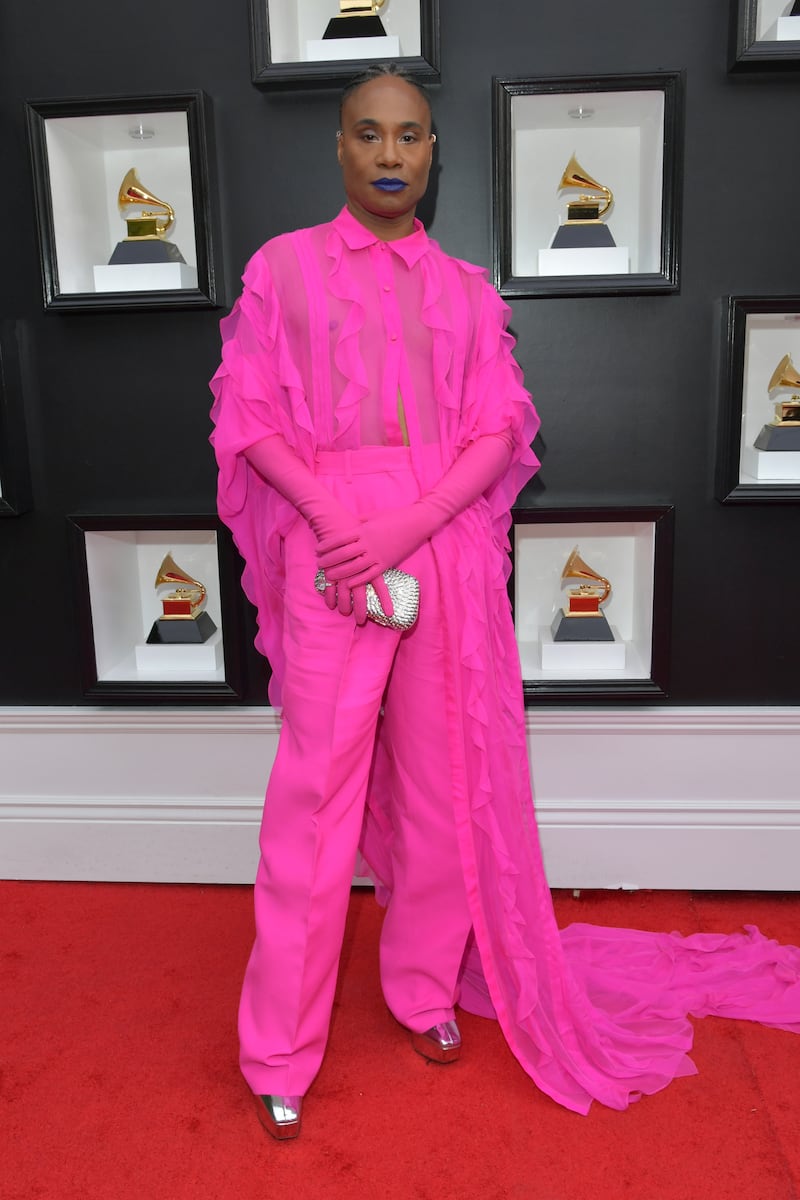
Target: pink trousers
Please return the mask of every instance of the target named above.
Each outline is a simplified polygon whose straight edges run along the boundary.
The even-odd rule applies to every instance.
[[[420,617],[412,630],[402,633],[329,611],[312,584],[316,568],[315,539],[300,517],[285,539],[286,584],[284,638],[287,666],[283,689],[283,721],[277,756],[268,784],[260,838],[261,857],[255,887],[256,938],[245,976],[239,1018],[242,1071],[251,1089],[258,1094],[304,1094],[320,1067],[327,1038],[347,906],[379,724],[391,750],[390,843],[394,882],[380,943],[381,982],[387,1004],[397,1020],[418,1033],[453,1016],[459,970],[471,927],[453,818],[444,694],[444,650],[440,617],[440,580],[429,543],[401,565],[421,579]],[[318,474],[336,497],[358,515],[413,502],[420,493],[407,449],[375,447],[344,454],[320,454]]]

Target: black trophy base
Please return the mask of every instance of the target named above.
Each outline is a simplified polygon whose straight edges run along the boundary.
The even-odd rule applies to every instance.
[[[551,248],[555,249],[570,248],[583,248],[614,247],[615,243],[612,235],[607,225],[600,222],[583,224],[562,224],[559,228],[552,243]]]
[[[386,37],[385,30],[380,18],[376,15],[337,17],[331,18],[323,35],[323,40],[329,40],[356,37]]]
[[[606,617],[603,612],[596,616],[577,616],[566,614],[562,610],[556,616],[551,626],[551,633],[555,642],[614,642],[614,636]]]
[[[122,241],[118,243],[109,261],[109,265],[121,265],[163,263],[186,263],[176,244],[160,239],[141,239],[143,240]]]
[[[764,451],[800,451],[800,425],[785,426],[777,425],[765,425],[756,439],[754,445],[756,449]]]
[[[195,619],[159,619],[155,621],[147,638],[147,644],[203,644],[213,635],[217,628],[213,620],[207,612],[203,611]]]

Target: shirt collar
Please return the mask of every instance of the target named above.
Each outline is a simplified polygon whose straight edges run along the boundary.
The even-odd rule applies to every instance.
[[[354,250],[365,248],[383,241],[354,217],[345,205],[334,220],[333,225],[349,249]],[[384,243],[402,259],[409,268],[413,267],[428,249],[430,243],[421,221],[415,217],[413,232],[403,238],[388,241]]]

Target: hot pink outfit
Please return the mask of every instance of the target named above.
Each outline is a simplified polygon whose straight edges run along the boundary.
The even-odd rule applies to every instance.
[[[478,268],[445,255],[418,224],[409,238],[382,243],[344,209],[333,222],[272,239],[248,263],[243,294],[223,324],[223,362],[212,383],[220,510],[246,562],[242,584],[259,612],[258,645],[272,664],[271,701],[284,707],[281,740],[267,791],[255,894],[257,934],[243,989],[240,1022],[242,1071],[256,1093],[304,1094],[324,1053],[350,881],[357,845],[388,908],[381,944],[381,979],[387,1002],[400,1021],[418,1032],[453,1015],[454,1004],[499,1020],[511,1050],[540,1088],[564,1106],[585,1114],[594,1098],[617,1109],[695,1069],[686,1055],[693,1035],[686,1014],[737,1016],[800,1031],[800,950],[766,940],[754,928],[733,936],[659,934],[576,925],[558,932],[541,860],[530,790],[519,663],[507,591],[509,508],[538,464],[529,447],[539,425],[505,331],[508,310]],[[435,485],[463,449],[485,433],[513,436],[512,459],[504,475],[401,564],[421,578],[420,620],[403,634],[331,612],[312,587],[317,558],[315,538],[299,512],[253,469],[242,452],[278,433],[343,505],[359,517],[412,503]],[[398,395],[409,434],[405,447]]]

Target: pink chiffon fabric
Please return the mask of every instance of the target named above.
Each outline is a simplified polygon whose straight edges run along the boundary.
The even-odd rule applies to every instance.
[[[509,312],[479,268],[445,255],[418,223],[411,237],[381,244],[344,209],[333,222],[273,239],[247,264],[242,295],[222,326],[224,359],[213,381],[213,442],[219,465],[218,505],[245,561],[243,585],[259,616],[258,646],[273,667],[269,698],[279,706],[282,660],[283,537],[298,514],[250,466],[241,451],[270,434],[279,433],[312,470],[316,453],[398,442],[397,395],[402,394],[414,466],[423,489],[432,487],[465,446],[483,434],[513,430],[515,450],[507,472],[484,495],[431,538],[445,596],[441,616],[449,650],[445,688],[454,814],[473,927],[462,970],[460,1006],[498,1019],[514,1056],[542,1090],[570,1110],[586,1114],[594,1098],[615,1110],[696,1070],[687,1055],[693,1037],[688,1015],[741,1017],[800,1032],[800,950],[767,940],[754,927],[730,936],[662,934],[575,924],[559,932],[542,863],[531,795],[519,661],[507,591],[510,506],[538,465],[530,447],[539,424],[505,330]],[[392,893],[386,747],[379,732],[360,848],[383,900]]]

